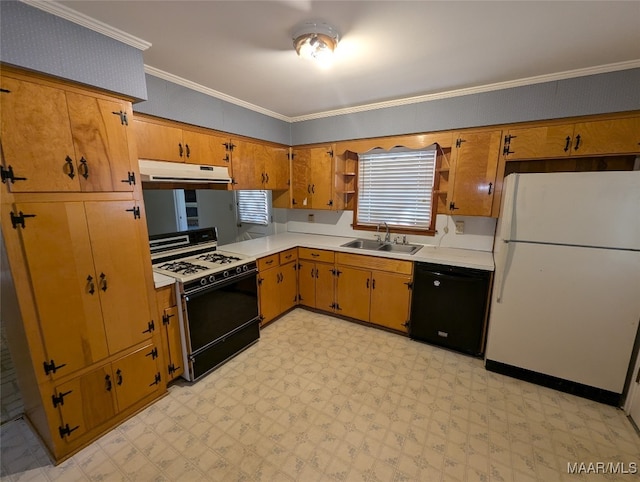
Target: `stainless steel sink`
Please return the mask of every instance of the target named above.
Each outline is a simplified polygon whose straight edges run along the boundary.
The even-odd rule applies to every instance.
[[[422,248],[422,245],[402,244],[383,243],[375,240],[365,239],[356,239],[342,245],[342,247],[352,248],[375,251],[381,251],[408,254],[412,255]]]
[[[376,250],[380,251],[393,252],[399,253],[408,254],[412,255],[423,247],[420,245],[415,245],[405,244],[407,245],[399,244],[384,244]]]
[[[384,246],[384,244],[380,242],[375,240],[363,239],[357,239],[344,244],[343,243],[342,247],[362,249],[376,250],[382,246]]]

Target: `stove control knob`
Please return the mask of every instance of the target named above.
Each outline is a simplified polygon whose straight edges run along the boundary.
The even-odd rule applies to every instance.
[[[223,273],[223,277],[226,278],[229,276],[229,272],[228,271],[224,271]]]
[[[208,280],[211,284],[212,283],[216,280],[215,279],[214,275],[210,275],[208,278]]]
[[[236,273],[239,274],[242,272],[241,267],[237,267],[236,269]]]
[[[207,280],[206,278],[202,278],[200,281],[200,284],[204,286],[205,285],[207,284]]]
[[[248,269],[247,265],[243,265],[242,267],[242,271],[247,271]]]

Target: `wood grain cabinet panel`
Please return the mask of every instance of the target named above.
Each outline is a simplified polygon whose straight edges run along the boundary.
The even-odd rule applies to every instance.
[[[5,169],[11,168],[16,180],[9,185],[12,192],[133,191],[133,184],[129,182],[130,174],[134,172],[130,162],[128,131],[128,121],[131,111],[129,102],[88,95],[3,76],[0,100],[2,104],[2,141]]]
[[[458,137],[452,156],[453,171],[450,175],[448,199],[449,213],[453,215],[486,216],[491,216],[494,195],[501,137],[501,130],[491,130],[489,131],[472,131],[461,133]]]
[[[161,376],[158,366],[158,349],[152,344],[150,344],[112,363],[112,371],[114,379],[114,385],[117,401],[119,411],[123,411],[154,392],[157,391],[161,384]]]
[[[329,312],[333,312],[335,304],[335,272],[333,263],[316,262],[305,259],[301,259],[298,264],[299,268],[298,274],[299,284],[299,302],[303,305]]]
[[[618,154],[629,154],[640,153],[640,116],[626,118],[575,123],[572,149],[572,155],[578,155],[582,156],[591,155]],[[578,143],[578,136],[580,136],[580,140]]]
[[[334,209],[333,194],[334,167],[333,158],[333,150],[331,146],[303,149],[294,149],[292,164],[292,208],[329,210]]]
[[[380,272],[372,272],[370,322],[382,326],[393,329],[397,331],[408,332],[407,324],[409,316],[411,292],[410,288],[411,276]]]
[[[336,313],[345,316],[365,321],[369,321],[370,307],[371,271],[338,265],[336,267],[338,275],[336,279]]]
[[[137,119],[133,121],[134,132],[136,140],[138,155],[140,159],[176,162],[185,162],[184,151],[184,147],[182,139],[182,128],[174,127],[147,122]]]
[[[298,301],[298,266],[296,250],[292,249],[258,259],[258,288],[261,321],[263,325],[271,321],[296,305]]]
[[[234,190],[288,190],[290,182],[289,172],[288,149],[274,146],[268,144],[243,140],[232,140],[233,148],[232,158]]]
[[[228,137],[205,133],[187,130],[182,130],[182,136],[184,147],[184,159],[186,163],[226,167],[230,167],[231,163],[231,157],[228,150],[229,141]]]

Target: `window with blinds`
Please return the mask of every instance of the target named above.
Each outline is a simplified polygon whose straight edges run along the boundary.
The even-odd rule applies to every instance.
[[[240,223],[248,223],[262,225],[268,225],[269,216],[267,191],[261,190],[248,190],[246,191],[236,191],[236,198],[238,221]]]
[[[385,222],[394,227],[420,231],[433,230],[432,221],[433,211],[432,206],[436,159],[436,145],[431,148],[423,150],[396,149],[389,151],[382,151],[359,154],[358,175],[357,225],[376,226]]]

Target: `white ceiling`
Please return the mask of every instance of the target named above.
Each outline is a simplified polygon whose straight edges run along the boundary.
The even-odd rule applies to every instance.
[[[536,1],[316,1],[91,1],[78,0],[57,2],[76,11],[151,43],[143,55],[146,66],[178,77],[291,120],[300,120],[310,115],[369,104],[466,89],[527,79],[524,83],[640,66],[640,1]],[[298,58],[293,49],[291,35],[296,26],[308,20],[323,20],[337,27],[342,36],[332,67],[323,70],[309,61]]]

